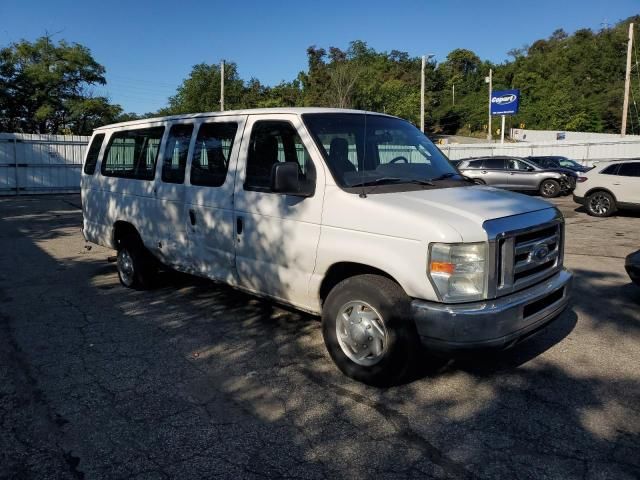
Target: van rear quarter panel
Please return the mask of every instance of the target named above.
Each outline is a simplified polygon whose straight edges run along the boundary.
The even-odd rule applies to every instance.
[[[113,240],[113,230],[115,222],[120,221],[131,223],[137,230],[146,246],[150,247],[147,240],[151,238],[151,226],[157,219],[153,218],[155,196],[154,192],[155,181],[103,176],[101,170],[105,148],[108,144],[111,136],[116,130],[110,132],[105,136],[94,174],[90,175],[82,174],[81,181],[81,189],[84,224],[83,225],[85,238],[89,241],[110,248],[115,248]]]

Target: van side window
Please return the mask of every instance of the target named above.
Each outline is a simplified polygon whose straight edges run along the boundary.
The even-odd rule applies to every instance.
[[[237,123],[205,123],[200,126],[195,144],[191,166],[190,181],[192,185],[219,187],[224,184],[228,169],[230,155],[233,147],[233,143],[237,130]]]
[[[95,135],[92,141],[88,151],[84,167],[84,173],[88,175],[93,175],[95,171],[96,166],[99,154],[105,135],[106,134],[101,133]]]
[[[250,139],[246,170],[246,177],[244,185],[244,190],[270,191],[272,167],[279,162],[296,162],[299,167],[300,178],[302,182],[315,182],[315,170],[307,150],[293,125],[285,121],[259,121],[254,124]]]
[[[161,140],[165,127],[153,127],[142,129],[120,131],[112,134],[102,162],[101,173],[106,176],[146,180],[152,180],[155,175],[155,167]]]
[[[193,130],[193,124],[182,124],[178,125],[173,125],[170,129],[165,148],[162,169],[162,181],[166,183],[171,183],[182,184],[184,181],[186,164],[189,146]]]

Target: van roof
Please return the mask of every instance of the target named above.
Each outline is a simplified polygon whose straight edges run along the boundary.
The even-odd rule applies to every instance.
[[[298,115],[308,113],[342,113],[361,114],[365,113],[393,117],[393,116],[377,112],[359,110],[335,108],[307,107],[293,107],[287,108],[284,107],[280,108],[266,108],[254,109],[232,110],[224,111],[174,115],[141,119],[107,125],[99,127],[94,131],[108,130],[109,129],[163,121],[190,119],[238,115],[284,114],[293,114]]]

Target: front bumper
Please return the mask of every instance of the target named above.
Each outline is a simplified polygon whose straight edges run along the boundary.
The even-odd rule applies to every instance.
[[[467,304],[445,304],[418,300],[414,300],[411,305],[415,324],[422,343],[426,346],[435,350],[446,351],[486,348],[504,348],[531,334],[558,316],[568,305],[572,283],[572,274],[565,269],[544,281],[526,289],[500,298]]]
[[[582,197],[575,195],[575,192],[573,195],[573,199],[575,203],[577,203],[581,205],[584,205],[585,202],[584,197]]]

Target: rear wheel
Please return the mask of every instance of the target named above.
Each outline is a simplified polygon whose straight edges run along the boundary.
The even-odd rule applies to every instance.
[[[586,198],[585,207],[590,215],[598,217],[607,217],[613,214],[616,210],[616,205],[615,200],[612,195],[604,191],[598,191],[591,194]]]
[[[324,341],[331,357],[338,367],[345,375],[367,384],[382,386],[392,385],[401,381],[405,378],[419,349],[418,337],[410,315],[410,300],[399,285],[387,278],[379,275],[366,274],[349,278],[341,282],[332,289],[324,303],[322,318]]]
[[[539,189],[541,195],[546,198],[553,198],[558,196],[561,192],[561,187],[559,182],[555,180],[551,179],[547,179],[542,182]]]
[[[150,288],[154,276],[157,270],[157,268],[153,259],[138,237],[129,236],[119,241],[117,259],[117,267],[119,279],[122,285],[129,288],[141,290]]]

